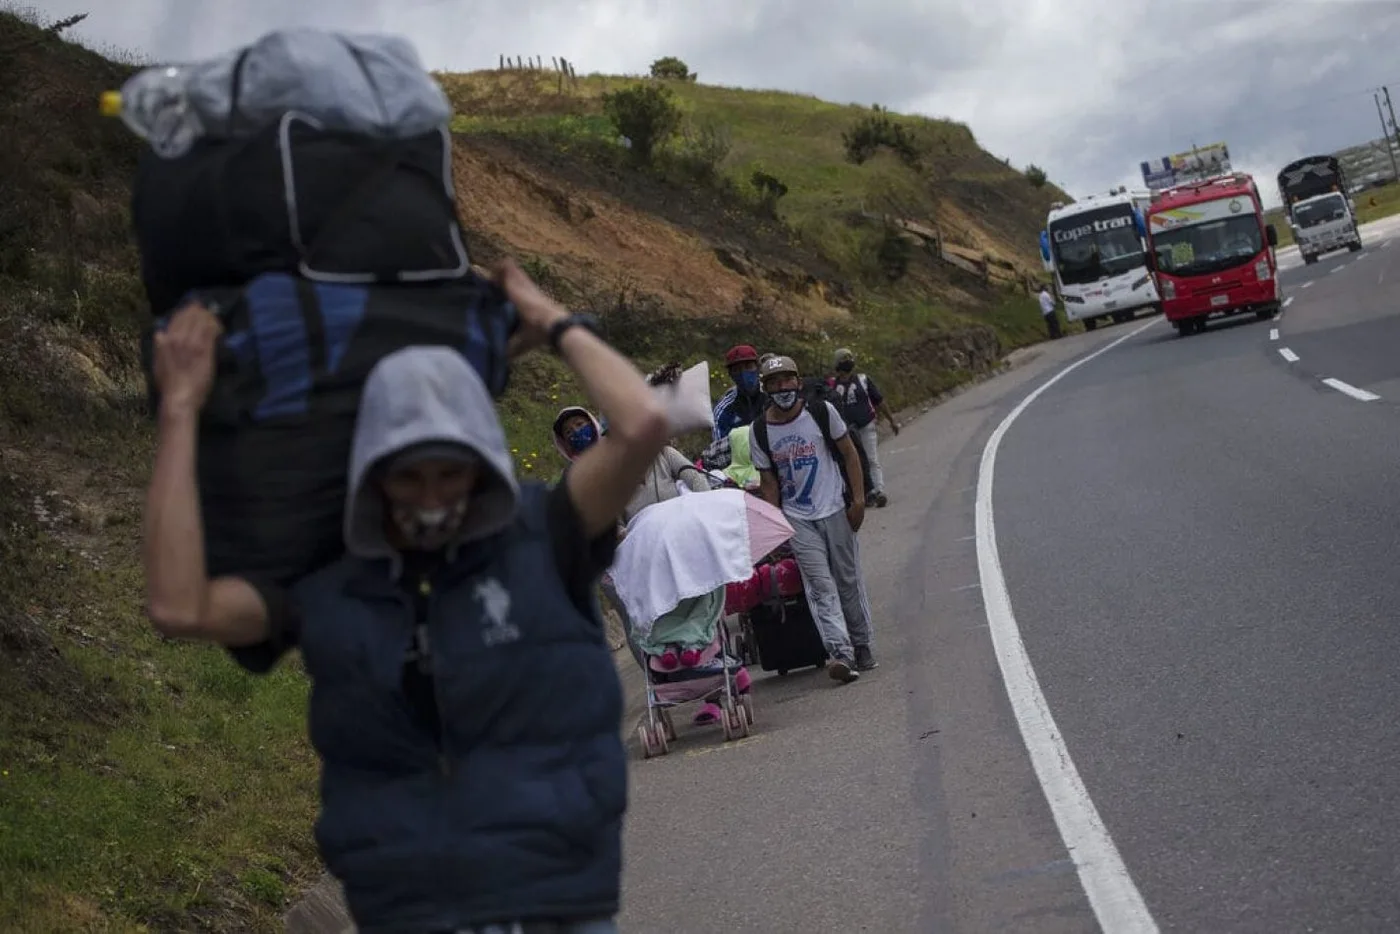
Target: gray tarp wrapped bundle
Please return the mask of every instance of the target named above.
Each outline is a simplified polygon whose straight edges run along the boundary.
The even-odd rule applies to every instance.
[[[442,89],[422,65],[414,47],[405,39],[393,36],[340,34],[306,28],[272,31],[249,46],[213,59],[176,66],[186,73],[186,93],[211,137],[244,136],[278,120],[286,111],[297,111],[313,118],[327,130],[345,130],[382,138],[402,139],[419,135],[449,122],[453,110]],[[235,118],[230,120],[234,93],[237,97]]]
[[[147,291],[157,315],[169,310],[191,289],[239,285],[264,272],[292,272],[319,281],[346,283],[455,281],[467,276],[470,262],[457,219],[451,161],[450,102],[408,41],[387,35],[353,35],[300,28],[270,32],[250,45],[204,61],[147,69],[130,79],[121,94],[137,108],[177,86],[181,103],[166,110],[194,116],[199,130],[188,149],[154,147],[141,161],[133,194],[133,216]]]

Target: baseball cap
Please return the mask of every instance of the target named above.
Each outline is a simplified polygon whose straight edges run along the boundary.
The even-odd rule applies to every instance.
[[[757,361],[758,357],[756,349],[750,345],[737,345],[730,348],[725,355],[725,363],[726,367],[740,363]]]

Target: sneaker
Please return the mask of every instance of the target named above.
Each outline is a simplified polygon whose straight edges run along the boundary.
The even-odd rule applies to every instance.
[[[875,494],[870,494],[865,497],[865,505],[868,507],[872,507],[876,506],[877,499]]]
[[[872,650],[869,645],[856,645],[854,648],[854,656],[855,666],[858,671],[867,671],[878,667],[878,662],[875,658]]]
[[[693,668],[700,664],[702,654],[700,650],[693,648],[687,648],[680,653],[679,660],[680,666],[686,668]]]
[[[874,505],[878,508],[883,508],[887,506],[888,501],[886,495],[882,492],[878,492],[874,494]]]
[[[662,669],[669,671],[674,670],[677,666],[679,662],[678,656],[674,649],[668,648],[657,658]]]
[[[840,656],[835,656],[828,662],[827,669],[828,674],[832,679],[845,684],[853,682],[859,678],[859,674],[851,660]]]

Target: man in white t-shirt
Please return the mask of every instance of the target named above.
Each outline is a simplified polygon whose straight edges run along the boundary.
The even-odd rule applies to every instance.
[[[764,361],[760,373],[770,404],[752,426],[750,450],[753,465],[760,473],[760,494],[774,506],[780,506],[794,529],[792,546],[803,580],[807,602],[831,658],[827,671],[832,678],[846,684],[857,679],[859,671],[875,668],[869,607],[861,574],[857,534],[864,517],[863,480],[859,456],[844,420],[829,402],[819,402],[820,409],[809,409],[802,397],[800,373],[791,357],[776,356]]]
[[[1056,302],[1048,287],[1043,285],[1039,295],[1039,305],[1047,326],[1048,336],[1052,339],[1057,339],[1062,335],[1056,309]]]

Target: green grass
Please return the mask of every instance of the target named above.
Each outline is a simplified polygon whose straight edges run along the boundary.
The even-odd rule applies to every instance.
[[[830,103],[808,95],[768,90],[750,90],[673,81],[667,83],[693,130],[709,125],[726,133],[732,146],[720,169],[746,192],[755,169],[776,176],[790,188],[779,207],[782,218],[803,236],[840,260],[852,256],[847,215],[862,211],[931,220],[944,208],[957,209],[942,225],[950,243],[971,246],[973,241],[1032,270],[1039,269],[1036,234],[1052,201],[1067,197],[1051,184],[1035,189],[1021,171],[982,150],[966,124],[914,115],[891,115],[915,137],[925,170],[915,173],[884,150],[860,166],[846,160],[841,134],[872,110],[866,105]],[[561,86],[553,72],[487,72],[438,75],[460,115],[454,128],[464,132],[495,131],[543,134],[557,139],[614,139],[617,135],[601,114],[602,95],[639,83],[644,79],[591,75]]]

